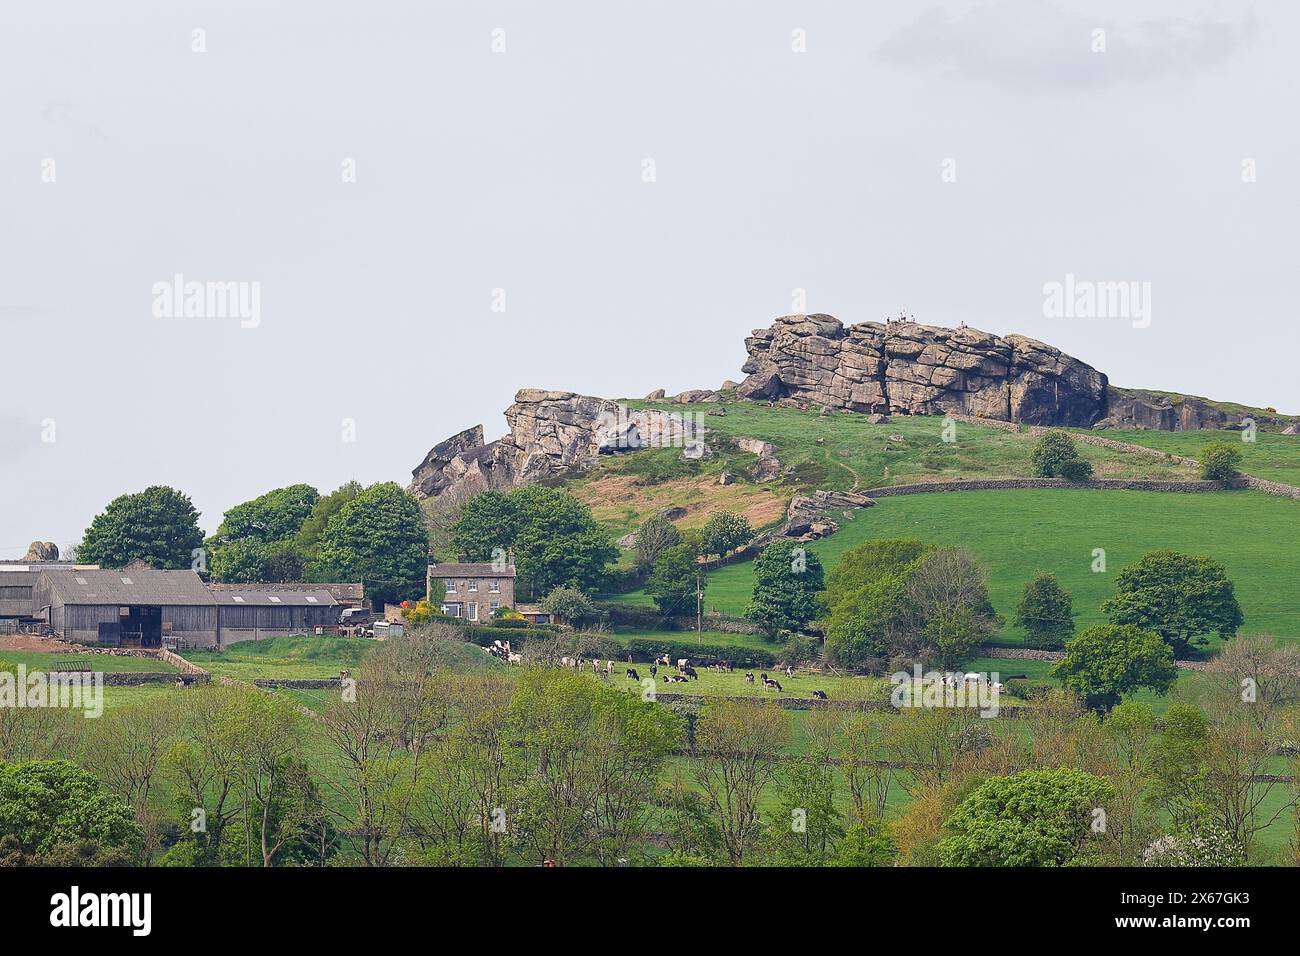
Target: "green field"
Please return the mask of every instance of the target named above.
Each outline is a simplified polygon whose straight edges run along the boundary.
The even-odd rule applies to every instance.
[[[1199,494],[1063,489],[982,491],[884,498],[843,524],[839,532],[809,547],[831,568],[845,551],[870,538],[913,538],[968,547],[988,568],[990,596],[998,612],[1010,619],[1024,584],[1038,569],[1054,571],[1072,594],[1080,626],[1101,621],[1099,606],[1112,592],[1114,574],[1149,550],[1168,548],[1210,556],[1226,565],[1246,617],[1243,633],[1263,632],[1300,640],[1300,501],[1245,491]],[[752,562],[743,562],[710,573],[704,604],[723,613],[743,614],[752,586]],[[1092,573],[1095,548],[1106,551],[1106,573]],[[649,603],[643,591],[619,597],[621,601]],[[1023,636],[1009,624],[1003,634],[1016,643]]]
[[[223,650],[192,650],[184,652],[185,658],[216,675],[248,681],[261,677],[301,678],[328,678],[338,676],[339,670],[355,668],[365,655],[378,645],[368,639],[344,637],[290,636],[236,644]]]
[[[1237,432],[1204,430],[1200,431],[1168,432],[1148,430],[1108,430],[1097,434],[1108,438],[1137,444],[1181,456],[1199,458],[1205,446],[1213,442],[1226,441],[1243,454],[1239,469],[1247,474],[1264,479],[1300,486],[1300,436],[1288,436],[1275,432],[1257,432],[1255,442],[1244,442]]]
[[[22,662],[29,672],[59,666],[67,666],[70,661],[76,660],[96,671],[105,673],[128,672],[175,673],[177,668],[167,662],[154,658],[100,654],[85,654],[54,652],[32,652],[0,650],[0,660],[16,665]]]

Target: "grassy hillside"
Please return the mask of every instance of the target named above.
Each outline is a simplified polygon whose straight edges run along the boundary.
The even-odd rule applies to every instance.
[[[1255,442],[1243,442],[1237,432],[1210,430],[1175,432],[1147,430],[1107,430],[1096,434],[1187,457],[1199,458],[1206,444],[1218,441],[1228,441],[1242,453],[1241,471],[1260,478],[1300,486],[1300,436],[1289,436],[1274,432],[1257,431]]]
[[[968,547],[988,568],[991,599],[1000,613],[1010,618],[1025,581],[1038,569],[1053,570],[1073,594],[1080,625],[1100,622],[1099,604],[1112,593],[1114,574],[1149,550],[1168,548],[1210,555],[1227,567],[1246,617],[1245,632],[1268,632],[1300,641],[1300,596],[1294,583],[1300,579],[1300,502],[1253,492],[1198,494],[1054,489],[1050,490],[988,491],[922,495],[882,499],[829,538],[810,546],[829,567],[848,549],[870,538],[910,537]],[[742,613],[752,588],[752,562],[731,565],[710,574],[705,606],[726,613]],[[1105,548],[1108,568],[1104,575],[1091,572],[1093,548]],[[1022,636],[1010,625],[1004,635],[1015,642]],[[620,599],[649,603],[644,594],[638,593]]]
[[[818,489],[850,490],[928,480],[1031,477],[1029,458],[1036,440],[1027,433],[956,423],[956,441],[945,443],[943,417],[899,415],[887,423],[872,425],[865,415],[846,413],[829,414],[743,402],[727,402],[686,406],[626,400],[628,405],[702,414],[715,455],[696,461],[683,460],[679,449],[655,449],[606,458],[584,475],[565,484],[590,505],[598,521],[618,537],[632,531],[653,512],[678,506],[687,512],[677,523],[684,528],[701,525],[714,510],[726,509],[744,514],[756,529],[779,524],[792,495]],[[1080,453],[1092,463],[1098,478],[1194,478],[1195,469],[1148,456],[1083,445]],[[757,457],[728,446],[727,439],[755,438],[772,444],[784,470],[778,479],[758,483],[749,476]],[[734,477],[735,483],[721,486],[717,481],[724,470]]]

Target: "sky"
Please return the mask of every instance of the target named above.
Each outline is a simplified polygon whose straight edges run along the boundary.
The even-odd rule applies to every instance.
[[[432,444],[475,423],[497,438],[516,389],[537,386],[616,398],[739,380],[746,334],[791,311],[828,312],[848,324],[906,312],[920,322],[1032,335],[1098,367],[1117,385],[1173,390],[1300,413],[1295,297],[1300,3],[1031,1],[878,4],[717,0],[682,2],[244,2],[6,2],[0,23],[0,558],[19,557],[34,538],[69,546],[113,497],[163,483],[189,493],[210,532],[228,507],[278,486],[307,481],[325,492],[348,480],[406,482]],[[1069,277],[1148,288],[1150,319],[1047,315],[1044,287]],[[237,283],[230,301],[169,302],[176,275],[182,283]]]

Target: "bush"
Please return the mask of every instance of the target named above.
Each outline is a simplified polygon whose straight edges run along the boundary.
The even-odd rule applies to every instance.
[[[1229,481],[1238,477],[1237,467],[1242,457],[1240,450],[1225,442],[1217,441],[1206,446],[1201,458],[1201,476],[1203,480],[1220,481]]]
[[[1053,430],[1043,435],[1036,444],[1030,459],[1034,477],[1053,478],[1060,478],[1073,482],[1087,481],[1092,476],[1092,466],[1079,457],[1078,448],[1069,434],[1063,431]]]

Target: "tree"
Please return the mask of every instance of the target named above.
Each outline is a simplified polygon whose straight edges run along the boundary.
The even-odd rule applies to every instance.
[[[1205,642],[1201,636],[1214,632],[1225,640],[1236,634],[1244,619],[1232,585],[1222,565],[1208,557],[1186,555],[1169,549],[1147,553],[1136,564],[1122,570],[1116,577],[1116,594],[1102,604],[1102,610],[1114,624],[1131,624],[1157,633],[1180,655]]]
[[[939,844],[941,862],[946,866],[1062,866],[1075,863],[1087,855],[1095,814],[1113,795],[1113,787],[1103,778],[1068,767],[1024,771],[1008,776],[993,777],[979,786],[956,809],[945,824],[951,834]]]
[[[667,709],[613,689],[567,670],[529,669],[518,679],[508,721],[511,741],[519,741],[507,759],[518,767],[521,780],[514,816],[516,835],[537,859],[561,865],[586,859],[607,866],[626,856],[647,828],[656,781],[672,749],[682,743],[681,719]]]
[[[656,562],[645,588],[663,615],[680,615],[694,611],[696,607],[697,580],[702,593],[707,580],[700,573],[694,552],[686,545],[679,545],[662,551]]]
[[[745,702],[711,698],[700,710],[695,726],[695,759],[692,769],[696,782],[704,793],[718,830],[724,852],[731,865],[739,865],[752,853],[763,829],[760,807],[768,787],[777,773],[779,756],[789,742],[790,728],[788,715],[773,703]]]
[[[322,538],[330,520],[348,503],[363,491],[363,487],[356,481],[349,481],[328,495],[320,497],[314,503],[308,516],[302,523],[295,537],[295,543],[303,554],[313,555]]]
[[[1241,450],[1224,441],[1215,441],[1206,445],[1202,453],[1200,461],[1201,466],[1200,473],[1202,479],[1213,481],[1230,481],[1238,477],[1237,466],[1242,458]]]
[[[815,618],[818,612],[817,598],[824,587],[824,573],[822,565],[816,554],[791,541],[779,541],[765,548],[754,561],[755,582],[746,615],[765,630],[772,640],[781,630],[800,630]]]
[[[744,517],[733,512],[722,510],[712,514],[703,527],[701,543],[702,553],[723,556],[750,541],[754,533],[749,523]]]
[[[226,511],[222,522],[215,535],[218,546],[245,539],[267,543],[282,541],[296,534],[311,514],[320,497],[316,488],[306,484],[298,484],[271,491],[249,501],[237,505]]]
[[[320,546],[320,562],[339,579],[364,581],[369,598],[394,602],[424,595],[428,563],[426,535],[418,502],[395,483],[387,482],[370,486],[341,508],[329,522]]]
[[[1167,693],[1178,676],[1172,650],[1157,634],[1131,625],[1107,624],[1086,628],[1066,644],[1064,657],[1054,665],[1052,673],[1065,687],[1079,695],[1089,709],[1099,713],[1108,712],[1125,697],[1144,687],[1162,695]]]
[[[77,560],[82,563],[97,564],[107,568],[123,568],[136,560],[159,569],[186,569],[191,567],[196,552],[203,544],[203,535],[197,524],[198,514],[189,497],[167,486],[152,486],[139,493],[124,495],[115,499],[93,520],[77,550]]]
[[[1043,435],[1036,444],[1032,452],[1030,462],[1034,477],[1053,478],[1061,478],[1073,482],[1085,481],[1092,476],[1092,466],[1080,457],[1076,443],[1066,431],[1052,430]]]
[[[827,611],[826,648],[832,658],[845,666],[878,669],[884,665],[891,651],[896,622],[903,615],[907,575],[920,559],[934,548],[917,540],[897,539],[868,541],[847,551],[827,576],[822,602]]]
[[[575,624],[592,616],[595,612],[595,607],[590,598],[580,590],[564,587],[557,587],[543,600],[542,609],[566,622]]]
[[[451,541],[458,554],[475,561],[503,559],[508,549],[514,548],[518,571],[516,590],[523,597],[546,595],[558,585],[594,591],[604,582],[606,565],[618,558],[618,550],[592,518],[590,508],[569,492],[533,484],[507,493],[486,491],[467,502],[451,532]]]
[[[220,582],[263,582],[269,580],[269,557],[266,545],[262,542],[252,538],[234,541],[227,544],[214,546],[210,570],[213,581]]]
[[[156,822],[150,814],[150,798],[162,773],[163,760],[176,735],[177,709],[169,699],[110,709],[95,723],[91,744],[85,751],[85,765],[108,787],[132,807],[135,819],[142,829],[148,852],[157,848]]]
[[[137,858],[143,846],[143,834],[129,806],[119,797],[109,792],[92,775],[66,760],[45,760],[0,765],[0,838],[12,838],[18,852],[40,858],[55,856],[68,845],[85,842],[93,846],[93,854],[118,849],[132,859]]]
[[[1055,574],[1041,570],[1026,584],[1016,611],[1015,623],[1026,631],[1026,644],[1031,647],[1048,649],[1062,647],[1067,639],[1074,633],[1074,613],[1071,594],[1060,586]]]
[[[650,569],[660,554],[668,548],[677,546],[683,542],[681,531],[662,513],[651,516],[643,522],[636,535],[634,547],[634,560],[637,568],[645,571]]]

